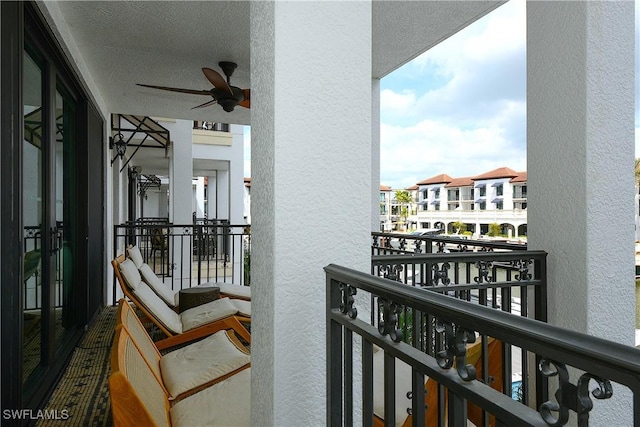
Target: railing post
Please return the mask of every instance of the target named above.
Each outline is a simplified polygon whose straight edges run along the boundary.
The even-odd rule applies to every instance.
[[[327,418],[327,427],[343,426],[342,387],[342,356],[343,352],[342,345],[343,341],[342,336],[342,326],[337,322],[332,319],[332,310],[339,307],[341,297],[338,286],[338,283],[333,280],[330,275],[327,275],[327,301],[326,314],[328,323],[327,328]]]
[[[546,255],[534,261],[534,276],[540,280],[540,285],[534,288],[534,307],[535,319],[542,322],[547,322],[547,282],[546,259]],[[538,367],[542,359],[540,356],[536,355],[534,368],[536,374],[535,378],[536,396],[536,407],[549,400],[548,385],[548,378],[541,373]]]

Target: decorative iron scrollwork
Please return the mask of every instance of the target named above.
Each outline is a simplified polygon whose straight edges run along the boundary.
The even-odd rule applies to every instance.
[[[436,332],[440,333],[444,333],[445,341],[445,349],[436,354],[436,360],[439,366],[444,369],[450,369],[455,364],[458,374],[463,381],[473,381],[476,377],[476,370],[474,366],[466,363],[466,347],[467,343],[474,343],[476,338],[474,332],[462,327],[455,327],[453,323],[439,320],[436,325]]]
[[[372,245],[374,248],[378,248],[379,246],[379,240],[377,235],[373,235],[372,238],[373,240]]]
[[[422,240],[415,240],[414,243],[414,253],[422,253]]]
[[[564,426],[568,422],[570,409],[577,413],[579,426],[588,425],[589,413],[593,407],[593,403],[590,397],[591,394],[598,399],[607,399],[612,396],[613,390],[610,381],[589,373],[583,374],[578,380],[576,385],[570,383],[568,371],[565,364],[546,359],[542,359],[539,365],[539,369],[542,374],[547,377],[558,376],[558,388],[555,393],[556,402],[548,401],[541,405],[539,411],[543,419],[549,426],[556,427]],[[591,393],[588,385],[592,379],[596,381],[597,387]],[[554,412],[559,415],[554,418]]]
[[[495,250],[491,247],[481,247],[479,250],[479,252],[492,252]]]
[[[436,242],[437,249],[437,253],[443,253],[445,252],[446,244],[445,242]]]
[[[457,245],[457,247],[459,252],[469,252],[469,248],[468,248],[467,244],[463,244],[461,243]]]
[[[357,316],[357,310],[354,306],[354,300],[353,296],[357,294],[357,289],[354,287],[343,283],[339,283],[339,288],[342,294],[342,301],[340,305],[340,309],[341,313],[348,315],[351,319],[355,319]]]
[[[378,330],[381,335],[389,335],[394,342],[400,342],[402,339],[402,332],[398,327],[399,314],[402,310],[402,305],[397,304],[392,301],[378,297]]]
[[[406,246],[406,238],[400,238],[399,241],[399,250],[405,250]]]
[[[400,277],[404,267],[400,264],[386,264],[384,265],[380,265],[379,270],[383,275],[383,277],[392,280],[400,282]]]
[[[517,281],[527,281],[532,279],[532,275],[529,271],[529,265],[533,263],[532,259],[524,259],[512,261],[512,265],[517,269],[519,273],[514,276]]]
[[[474,282],[479,284],[485,282],[493,282],[494,278],[488,274],[494,264],[490,261],[477,261],[476,266],[478,269],[478,276],[474,277]]]
[[[440,280],[444,286],[450,285],[451,281],[448,276],[448,271],[450,268],[450,264],[447,262],[443,262],[441,269],[437,263],[432,266],[433,273],[433,277],[430,282],[431,286],[437,286]]]

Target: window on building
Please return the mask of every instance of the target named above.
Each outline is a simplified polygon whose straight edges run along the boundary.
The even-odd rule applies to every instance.
[[[479,197],[485,197],[486,195],[486,188],[487,187],[483,186],[479,188]]]
[[[527,185],[524,185],[520,188],[522,188],[522,197],[525,198],[527,197]]]
[[[441,204],[437,203],[435,205],[434,203],[434,208],[436,211],[440,210],[440,205]]]
[[[500,184],[496,186],[496,196],[503,196],[503,184]]]
[[[484,202],[479,203],[479,210],[486,210],[486,202],[482,201]]]
[[[503,201],[499,201],[497,202],[496,203],[496,210],[503,210]]]
[[[527,203],[525,202],[523,204],[522,202],[522,207],[523,211],[525,209],[527,209]]]
[[[381,192],[380,195],[380,202],[385,202],[386,198],[385,195],[386,194]]]
[[[424,200],[428,199],[428,190],[423,190],[422,193],[422,199]]]
[[[440,196],[440,189],[438,188],[433,190],[435,200],[436,198],[437,200]]]

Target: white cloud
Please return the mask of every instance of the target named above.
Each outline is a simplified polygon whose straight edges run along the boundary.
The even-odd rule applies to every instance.
[[[414,92],[410,90],[406,90],[401,93],[397,93],[389,89],[385,89],[380,92],[381,110],[381,114],[396,115],[405,115],[411,113],[411,108],[413,108],[416,102],[416,96]]]
[[[513,147],[504,136],[504,129],[497,127],[481,127],[465,130],[435,121],[425,120],[413,126],[403,127],[381,124],[381,169],[384,173],[381,183],[396,188],[405,188],[419,181],[441,173],[445,173],[455,177],[476,175],[496,168],[506,166],[518,171],[526,169],[526,158],[520,150]]]

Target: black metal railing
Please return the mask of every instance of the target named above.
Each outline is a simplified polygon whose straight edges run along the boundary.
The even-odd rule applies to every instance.
[[[42,308],[42,288],[43,284],[42,269],[42,230],[40,226],[25,226],[23,230],[23,275],[24,279],[23,294],[23,306],[24,310],[37,310]],[[63,253],[60,249],[64,247],[63,236],[63,226],[61,222],[58,222],[55,228],[51,230],[49,234],[53,244],[55,260],[54,261],[54,292],[53,294],[55,307],[62,307],[64,294],[64,266]]]
[[[138,221],[114,226],[114,257],[124,252],[127,245],[134,244],[139,247],[144,260],[158,276],[174,290],[186,288],[205,282],[224,282],[245,285],[250,285],[250,277],[247,270],[250,264],[251,241],[250,236],[250,226],[246,224],[234,225],[222,220],[195,221],[191,224],[179,225],[163,222]],[[118,299],[119,287],[114,278],[112,295],[114,304]]]
[[[506,240],[498,240],[471,239],[464,235],[448,236],[436,235],[422,236],[403,233],[394,233],[372,232],[372,255],[395,254],[443,253],[458,252],[480,252],[526,250],[527,246],[526,243],[511,243]]]
[[[587,426],[594,398],[603,400],[595,406],[610,406],[616,409],[633,407],[633,414],[619,415],[621,420],[609,419],[613,426],[632,418],[635,426],[640,426],[640,351],[635,348],[597,338],[445,295],[339,266],[325,266],[327,286],[327,426],[353,424],[354,400],[354,372],[362,373],[361,389],[363,425],[372,425],[375,417],[383,418],[386,425],[394,425],[397,419],[412,416],[413,425],[424,426],[426,420],[436,420],[437,425],[467,426],[467,418],[476,425],[548,425],[561,426],[567,423],[570,413],[576,414],[578,426]],[[435,354],[431,354],[402,341],[399,312],[406,307],[433,317],[436,323]],[[514,391],[501,384],[500,366],[513,363],[504,350],[507,346],[534,355],[537,363],[524,368],[523,376],[553,378],[549,381],[530,381],[528,389],[514,397]],[[359,293],[374,295],[380,303],[375,326],[369,322],[367,312],[368,298],[361,299]],[[383,409],[376,409],[375,393],[383,393]],[[489,354],[496,342],[502,347],[492,359]],[[623,391],[627,387],[633,396],[630,402]],[[482,350],[479,358],[471,352],[479,346]],[[409,367],[403,384],[402,366]],[[361,344],[361,353],[353,350],[357,342]],[[396,410],[406,402],[406,412]]]

